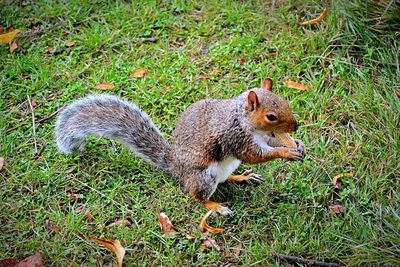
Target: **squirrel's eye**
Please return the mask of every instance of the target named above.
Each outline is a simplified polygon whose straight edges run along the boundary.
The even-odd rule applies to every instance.
[[[267,114],[267,116],[266,116],[269,121],[276,121],[277,119],[277,117],[275,115],[271,114]]]

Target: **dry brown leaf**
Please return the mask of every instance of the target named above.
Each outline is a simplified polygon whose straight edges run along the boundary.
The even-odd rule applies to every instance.
[[[284,82],[284,85],[289,88],[300,90],[306,90],[308,89],[307,85],[305,85],[289,80],[288,80]]]
[[[239,257],[242,249],[243,244],[240,242],[238,244],[234,249],[235,253],[233,254],[237,257]]]
[[[0,157],[0,169],[1,171],[4,165],[4,157]]]
[[[144,68],[140,68],[136,70],[131,73],[130,76],[132,78],[142,78],[146,76],[146,74],[147,74],[145,69]]]
[[[112,84],[104,83],[100,83],[102,84],[98,84],[95,88],[101,90],[110,90],[114,88],[114,85]]]
[[[129,227],[133,224],[128,220],[119,220],[117,221],[109,224],[105,227],[107,228],[115,226],[119,227],[124,226]]]
[[[211,250],[208,248],[214,248],[218,251],[220,251],[220,245],[219,247],[215,240],[215,239],[207,237],[208,238],[205,238],[201,245],[201,248],[206,251],[207,251]]]
[[[79,194],[69,191],[68,190],[67,195],[71,200],[76,201],[80,198]]]
[[[90,209],[87,209],[85,213],[85,216],[88,220],[90,225],[91,224],[93,223],[93,217],[90,211]]]
[[[39,251],[34,254],[35,255],[30,256],[19,262],[14,266],[17,267],[42,267],[43,265],[42,260],[43,256],[43,252]]]
[[[16,39],[14,39],[11,44],[10,47],[10,52],[13,53],[18,47],[18,45]]]
[[[15,39],[17,35],[20,31],[21,30],[13,30],[15,31],[11,31],[0,35],[0,44],[9,44]]]
[[[66,174],[70,174],[70,173],[74,172],[75,168],[73,167],[71,167],[66,170]]]
[[[91,238],[90,239],[102,245],[114,253],[116,253],[115,254],[117,258],[117,267],[122,267],[122,263],[125,253],[125,248],[121,245],[120,241],[116,240],[113,241],[105,239],[99,238],[101,239],[89,237]]]
[[[213,212],[213,210],[210,210],[204,215],[200,222],[199,226],[203,233],[207,231],[213,234],[218,234],[224,231],[224,229],[218,228],[214,228],[210,226],[207,224],[207,220]]]
[[[10,258],[8,259],[0,260],[0,267],[14,267],[18,262],[18,260],[14,258]]]
[[[327,14],[327,9],[325,8],[321,14],[315,19],[314,19],[307,21],[299,23],[302,26],[306,26],[315,24],[322,21],[326,16]]]
[[[50,229],[55,232],[60,232],[61,230],[62,229],[58,226],[56,226],[54,222],[48,219],[46,219],[43,224],[47,229]]]
[[[68,47],[74,46],[76,42],[74,41],[69,41],[71,42],[67,42],[66,45]]]
[[[343,206],[340,204],[336,204],[334,205],[328,206],[330,212],[338,215],[342,215],[344,212],[344,206]]]
[[[176,233],[176,229],[172,224],[167,215],[163,212],[158,212],[158,217],[159,223],[161,230],[165,235],[167,237],[170,235],[175,235]]]

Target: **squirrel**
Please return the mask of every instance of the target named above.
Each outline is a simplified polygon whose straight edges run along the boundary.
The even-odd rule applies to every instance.
[[[215,192],[218,185],[226,181],[236,182],[249,181],[260,182],[262,178],[250,170],[240,175],[232,175],[241,162],[252,164],[262,163],[278,158],[303,161],[306,153],[302,142],[295,139],[297,149],[284,147],[274,137],[274,133],[293,132],[297,130],[298,125],[287,101],[272,92],[272,80],[268,78],[262,82],[261,87],[246,91],[234,98],[221,100],[207,99],[199,101],[191,105],[181,115],[172,134],[172,142],[167,141],[146,113],[132,103],[113,95],[103,94],[87,96],[74,102],[66,107],[59,115],[56,122],[56,140],[59,150],[63,153],[68,154],[76,150],[83,150],[84,138],[89,135],[95,135],[120,141],[130,150],[139,156],[152,163],[159,169],[165,171],[174,177],[196,201],[224,216],[233,214],[229,208],[210,200],[211,195]]]

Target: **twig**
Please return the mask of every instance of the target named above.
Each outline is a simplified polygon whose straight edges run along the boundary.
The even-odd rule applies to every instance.
[[[32,160],[34,160],[40,157],[47,145],[46,143],[42,142],[41,141],[42,145],[42,146],[38,152],[31,157]]]
[[[43,123],[44,122],[50,119],[56,115],[62,108],[61,108],[57,110],[50,115],[41,119],[37,120],[36,123],[37,124]],[[17,126],[11,128],[7,130],[6,129],[6,133],[13,131],[17,129],[22,126],[30,124],[32,122],[24,122]]]
[[[295,256],[293,256],[282,254],[274,254],[274,256],[278,258],[289,262],[289,263],[292,262],[304,264],[310,266],[330,267],[339,267],[339,264],[335,263],[330,263],[314,260],[307,259]]]
[[[28,102],[31,110],[32,118],[33,137],[34,139],[35,153],[33,154],[37,154],[38,151],[37,146],[36,136],[35,123],[35,119],[33,107],[30,99],[29,95],[27,95]]]

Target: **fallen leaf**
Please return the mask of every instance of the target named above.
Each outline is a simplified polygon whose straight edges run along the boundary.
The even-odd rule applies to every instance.
[[[158,217],[159,223],[161,230],[165,235],[167,237],[170,235],[175,235],[176,233],[176,231],[175,227],[174,227],[166,214],[162,212],[158,212]]]
[[[67,42],[66,45],[68,47],[74,46],[76,42],[74,41],[69,41],[71,42]]]
[[[145,69],[144,68],[140,68],[136,70],[131,73],[130,76],[132,78],[142,78],[146,76],[146,74],[147,74]]]
[[[208,248],[214,248],[218,251],[220,251],[220,248],[216,242],[215,239],[207,237],[208,238],[205,238],[201,245],[201,248],[206,251],[207,251],[211,250]]]
[[[19,262],[14,266],[17,267],[42,267],[43,265],[42,261],[43,253],[44,252],[39,251],[34,254],[35,255],[30,256]]]
[[[321,14],[320,15],[320,16],[315,19],[314,19],[307,21],[299,23],[302,26],[306,26],[315,24],[321,21],[326,17],[327,13],[327,9],[325,8]]]
[[[334,186],[336,186],[339,179],[341,179],[341,178],[346,176],[348,177],[352,177],[354,176],[353,173],[343,173],[339,174],[333,177],[332,182]]]
[[[67,191],[67,195],[71,200],[76,201],[80,198],[79,194],[69,191]]]
[[[86,216],[89,222],[89,224],[93,224],[93,217],[90,211],[90,209],[87,209],[86,213],[85,211],[85,218]]]
[[[233,254],[237,257],[239,257],[242,249],[243,244],[240,242],[238,244],[234,249],[235,253]]]
[[[0,170],[3,168],[4,164],[4,157],[0,157]]]
[[[0,44],[9,44],[15,39],[17,35],[20,31],[21,30],[16,30],[3,34],[0,35]]]
[[[102,245],[114,253],[116,253],[115,254],[117,258],[117,267],[122,267],[122,263],[125,253],[125,248],[121,245],[120,241],[117,240],[111,241],[112,240],[94,238],[90,237],[90,239]]]
[[[186,234],[186,237],[188,240],[192,240],[196,238],[188,234]]]
[[[74,172],[75,168],[73,167],[71,167],[66,170],[66,174],[70,174],[70,173]]]
[[[104,83],[100,83],[102,84],[98,84],[95,88],[101,90],[110,90],[114,88],[114,85],[112,84]]]
[[[59,232],[61,231],[61,227],[57,226],[56,226],[54,222],[48,219],[46,219],[43,224],[47,229],[50,229],[55,232]]]
[[[10,52],[13,53],[18,47],[18,45],[16,39],[14,39],[11,44],[10,47]]]
[[[338,215],[342,215],[344,212],[344,207],[340,204],[336,204],[334,205],[328,206],[330,212]]]
[[[54,52],[54,48],[52,47],[48,47],[47,50],[49,54],[50,52],[50,54]]]
[[[284,85],[289,88],[300,90],[307,90],[307,85],[305,85],[289,80],[288,80],[284,82]]]
[[[210,226],[207,224],[207,220],[213,212],[213,210],[210,210],[204,215],[200,222],[199,226],[202,231],[205,232],[207,231],[213,234],[218,234],[224,231],[224,229],[218,228],[214,228]]]
[[[217,75],[220,71],[217,69],[213,69],[213,72],[212,70],[213,74]]]
[[[18,260],[14,258],[10,258],[8,259],[0,260],[0,267],[14,267],[18,262]]]
[[[129,227],[133,224],[128,220],[119,220],[117,221],[109,224],[105,227],[107,228],[115,226],[119,227],[124,226]]]

